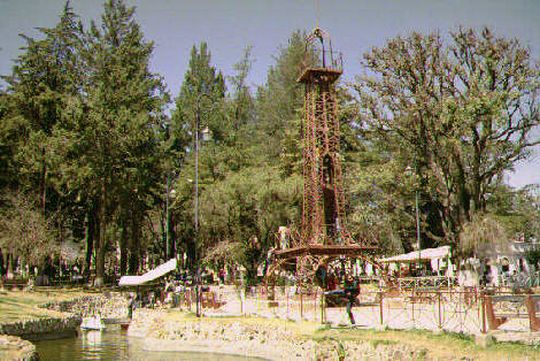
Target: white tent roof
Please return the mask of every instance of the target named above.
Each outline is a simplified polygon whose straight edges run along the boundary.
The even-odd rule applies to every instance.
[[[409,253],[403,254],[381,259],[378,261],[385,263],[392,263],[390,262],[401,263],[413,262],[420,259],[423,260],[429,260],[448,257],[450,255],[451,247],[449,246],[441,246],[443,247],[423,249],[419,251],[414,251]]]
[[[172,259],[162,264],[156,268],[140,276],[122,276],[119,281],[119,286],[137,286],[154,280],[161,277],[170,272],[176,269],[177,265],[177,259]]]

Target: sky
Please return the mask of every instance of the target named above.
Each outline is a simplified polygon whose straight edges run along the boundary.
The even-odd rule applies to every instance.
[[[461,25],[478,28],[489,26],[498,35],[518,38],[522,44],[530,48],[535,59],[540,59],[540,0],[298,0],[127,0],[128,4],[136,6],[136,19],[141,25],[147,40],[154,40],[155,48],[151,66],[153,70],[163,76],[172,95],[177,96],[189,59],[191,46],[206,40],[212,53],[212,62],[227,75],[233,75],[233,64],[239,61],[246,46],[251,45],[254,62],[249,81],[253,87],[264,84],[268,67],[273,64],[280,45],[285,45],[290,34],[297,29],[310,31],[317,23],[331,34],[333,46],[344,53],[344,81],[353,81],[355,76],[362,73],[360,62],[363,53],[375,46],[383,46],[387,40],[399,34],[405,35],[412,31],[426,32],[438,30],[445,34]],[[13,63],[24,43],[18,34],[38,36],[37,27],[52,27],[58,22],[65,0],[0,0],[0,75],[9,74]],[[518,164],[515,172],[508,174],[508,182],[517,188],[531,183],[540,183],[540,150],[537,150],[531,160]],[[101,17],[103,0],[70,0],[73,8],[86,24]]]

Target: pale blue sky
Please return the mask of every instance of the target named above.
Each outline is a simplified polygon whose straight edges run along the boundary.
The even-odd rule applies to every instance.
[[[250,80],[253,85],[264,84],[267,69],[273,62],[277,47],[285,42],[292,31],[299,29],[311,30],[316,24],[316,0],[131,0],[127,2],[137,7],[136,16],[144,31],[146,38],[154,41],[156,46],[152,63],[153,70],[163,75],[170,91],[173,95],[177,94],[187,65],[190,49],[195,42],[207,41],[213,57],[213,62],[227,75],[232,74],[232,65],[239,60],[246,45],[253,45],[254,64]],[[359,62],[363,53],[373,46],[382,46],[388,38],[415,30],[425,32],[438,29],[444,33],[461,25],[477,27],[489,26],[498,34],[510,37],[517,37],[524,44],[530,47],[536,59],[540,59],[540,0],[320,0],[320,25],[331,33],[334,46],[343,52],[345,63],[345,80],[351,80],[361,72]],[[8,74],[23,42],[17,34],[36,35],[35,27],[54,27],[65,0],[0,0],[0,74]],[[516,187],[531,183],[540,183],[540,156],[538,151],[533,161],[518,166],[517,172],[509,175],[509,182]],[[71,0],[72,6],[85,22],[98,18],[102,10],[102,1],[92,0]]]

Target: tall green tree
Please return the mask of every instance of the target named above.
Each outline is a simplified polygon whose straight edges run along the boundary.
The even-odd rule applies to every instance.
[[[297,82],[300,72],[316,57],[312,52],[306,53],[305,34],[296,30],[290,37],[286,46],[279,47],[276,64],[270,67],[267,77],[266,84],[258,88],[256,106],[259,149],[266,159],[279,159],[281,154],[300,153],[298,146],[291,138],[298,138],[300,126],[301,113],[304,93],[303,85]],[[290,147],[282,153],[284,145]]]
[[[54,159],[57,145],[49,140],[62,117],[63,111],[68,105],[70,99],[78,94],[81,86],[81,71],[78,52],[82,43],[83,30],[80,21],[67,2],[58,24],[53,28],[40,28],[43,39],[35,39],[22,35],[26,42],[26,47],[21,55],[17,58],[11,75],[3,78],[9,83],[8,91],[11,112],[3,119],[4,136],[14,135],[18,141],[14,156],[21,179],[18,185],[27,190],[38,189],[41,207],[44,212],[47,206],[47,192],[54,189],[49,180],[58,175],[50,173],[51,163]]]
[[[158,135],[161,129],[162,111],[167,98],[161,78],[150,71],[149,66],[154,44],[145,40],[142,31],[134,18],[134,7],[128,7],[122,0],[109,0],[105,4],[100,27],[92,22],[85,57],[89,67],[90,75],[85,89],[87,96],[84,115],[80,119],[81,138],[78,145],[82,152],[80,160],[73,163],[71,169],[75,170],[82,194],[90,211],[89,218],[94,220],[93,238],[96,257],[96,285],[102,285],[105,268],[106,255],[117,230],[112,224],[121,224],[123,257],[129,257],[129,272],[136,272],[140,264],[141,251],[140,246],[142,222],[153,200],[147,198],[151,189],[162,179],[157,170],[159,166]]]
[[[268,250],[275,245],[278,227],[294,223],[299,223],[301,206],[301,179],[297,176],[282,179],[279,173],[272,168],[256,167],[250,167],[229,175],[225,180],[216,183],[207,189],[201,200],[201,246],[207,250],[206,254],[213,258],[212,252],[207,252],[215,247],[219,248],[228,245],[227,249],[235,254],[228,254],[222,255],[222,260],[236,261],[247,269],[247,279],[250,284],[256,280],[257,268],[266,258]]]
[[[230,105],[231,109],[232,126],[234,131],[238,131],[243,127],[254,119],[254,101],[247,80],[253,62],[251,58],[252,46],[245,47],[241,60],[232,66],[236,73],[228,78],[231,84],[232,92]]]
[[[438,32],[425,36],[418,33],[392,39],[383,48],[374,48],[363,56],[367,75],[358,79],[357,88],[363,111],[364,126],[376,133],[383,142],[399,145],[396,154],[404,169],[409,166],[415,169],[423,216],[423,231],[434,241],[455,243],[462,226],[476,212],[483,211],[486,206],[486,197],[504,171],[512,168],[515,162],[526,157],[528,150],[539,142],[531,137],[531,132],[538,124],[538,78],[539,70],[532,60],[529,51],[516,40],[497,37],[488,29],[477,32],[471,29],[461,29],[450,34],[449,44],[445,44]]]
[[[176,138],[183,141],[182,147],[186,149],[192,147],[194,134],[198,124],[199,132],[206,128],[210,131],[214,142],[219,142],[223,140],[227,132],[222,111],[224,104],[226,90],[224,76],[211,63],[211,54],[206,43],[202,42],[198,47],[192,46],[189,64],[178,96],[176,100],[176,107],[172,117],[172,127]]]
[[[303,36],[300,32],[294,32],[287,46],[280,48],[276,63],[268,72],[267,84],[259,88],[257,95],[253,101],[245,83],[250,64],[248,49],[241,60],[235,67],[236,75],[231,78],[232,93],[228,100],[228,123],[232,124],[227,143],[214,153],[210,153],[214,159],[226,155],[221,164],[226,164],[219,177],[213,177],[211,182],[205,184],[201,200],[201,233],[200,244],[209,260],[233,260],[247,268],[248,282],[254,282],[257,268],[265,258],[269,248],[275,245],[278,227],[300,223],[301,178],[297,173],[299,147],[300,121],[303,98],[302,86],[295,81],[312,53],[307,51]]]
[[[67,223],[77,224],[72,215],[66,215],[59,210],[72,206],[72,200],[64,194],[61,170],[56,166],[59,162],[59,155],[66,146],[66,140],[59,135],[66,122],[66,111],[80,94],[83,70],[81,65],[79,53],[83,43],[83,28],[77,16],[67,2],[64,7],[57,25],[52,28],[39,28],[40,38],[35,39],[22,35],[27,44],[21,55],[17,58],[11,75],[5,77],[8,87],[1,97],[0,142],[6,159],[2,157],[4,195],[12,195],[6,199],[24,199],[27,204],[28,216],[16,217],[16,210],[10,209],[17,206],[18,202],[7,202],[5,211],[10,217],[12,227],[18,220],[20,229],[46,224],[48,229],[40,234],[57,235],[56,242],[64,240]],[[12,248],[27,262],[39,259],[17,248]],[[47,247],[35,247],[36,252],[48,253]],[[39,220],[33,216],[36,208],[42,212]]]
[[[219,157],[213,156],[226,141],[231,129],[225,110],[226,92],[225,81],[221,71],[211,64],[211,54],[206,43],[202,42],[198,47],[194,45],[191,51],[189,64],[178,96],[175,101],[176,107],[172,115],[172,132],[176,145],[185,155],[186,160],[179,178],[179,183],[174,185],[177,190],[177,200],[175,204],[177,218],[184,220],[184,224],[177,232],[184,250],[188,254],[190,266],[194,266],[197,259],[199,259],[198,244],[194,227],[194,195],[196,186],[198,192],[203,190],[205,183],[211,182],[220,177],[219,166]],[[195,167],[199,167],[199,163],[205,165],[200,168],[197,181],[195,175]],[[212,138],[202,147],[204,141],[203,134]],[[194,184],[198,181],[202,184],[199,188]],[[192,183],[186,184],[185,179],[190,179]],[[200,141],[196,143],[196,135]]]
[[[16,147],[18,136],[17,123],[9,119],[12,113],[12,106],[9,95],[5,91],[0,91],[0,190],[5,193],[10,188],[14,188],[17,183],[17,171],[14,163],[14,155],[16,151]]]

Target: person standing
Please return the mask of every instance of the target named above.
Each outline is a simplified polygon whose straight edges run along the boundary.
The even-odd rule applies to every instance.
[[[346,299],[347,299],[346,309],[347,313],[352,325],[355,325],[355,321],[354,316],[352,312],[352,309],[360,292],[360,286],[358,280],[355,280],[354,282],[344,289]]]
[[[324,292],[324,295],[328,296],[329,295],[334,295],[338,297],[343,300],[344,298],[346,301],[346,311],[350,321],[352,325],[355,325],[355,321],[354,316],[352,312],[352,309],[360,292],[359,282],[356,280],[347,286],[342,289],[333,290]]]
[[[128,302],[128,318],[131,322],[132,319],[134,306],[134,299],[133,295],[130,294]]]

